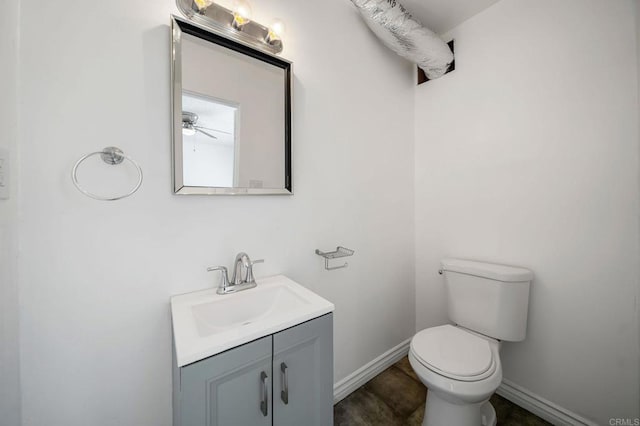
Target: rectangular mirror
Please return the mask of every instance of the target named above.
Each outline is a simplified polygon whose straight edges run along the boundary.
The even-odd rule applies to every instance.
[[[291,194],[291,63],[287,61],[220,35],[193,23],[172,17],[173,182],[175,194],[248,195]]]

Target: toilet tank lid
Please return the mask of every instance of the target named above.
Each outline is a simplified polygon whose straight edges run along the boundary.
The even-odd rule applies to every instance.
[[[441,261],[442,271],[456,272],[505,282],[516,282],[531,281],[533,278],[533,272],[525,268],[505,265],[458,259],[445,259]]]

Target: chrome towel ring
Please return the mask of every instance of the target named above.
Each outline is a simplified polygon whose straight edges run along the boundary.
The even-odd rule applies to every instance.
[[[139,164],[130,157],[124,154],[123,151],[116,147],[108,147],[100,151],[90,153],[80,158],[75,164],[71,174],[72,180],[75,186],[79,191],[87,196],[97,200],[106,201],[116,201],[128,197],[136,192],[140,187],[143,181],[143,173]],[[127,193],[126,194],[114,197],[105,197],[89,192],[82,187],[78,181],[77,176],[77,169],[82,162],[88,158],[95,155],[99,155],[104,162],[110,165],[120,165],[125,159],[131,163],[136,167],[139,176],[138,181],[134,188]]]

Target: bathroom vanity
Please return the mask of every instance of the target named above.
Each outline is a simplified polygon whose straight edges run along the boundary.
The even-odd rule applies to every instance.
[[[213,289],[172,297],[171,302],[174,339],[173,392],[174,426],[233,425],[272,426],[297,425],[331,425],[333,420],[333,304],[284,276],[277,276],[257,281],[257,287],[240,293],[220,295]]]

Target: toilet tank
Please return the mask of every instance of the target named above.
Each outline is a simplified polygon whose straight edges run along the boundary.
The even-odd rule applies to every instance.
[[[450,320],[457,324],[469,329],[500,340],[513,341],[520,341],[525,339],[528,311],[529,289],[533,274],[530,270],[519,267],[456,259],[445,259],[441,263],[447,289],[448,311]]]

